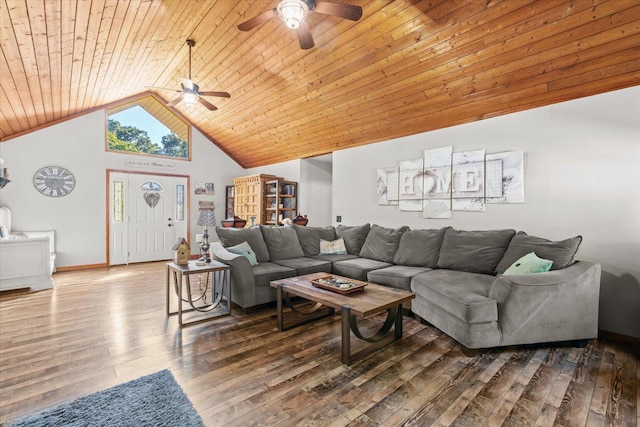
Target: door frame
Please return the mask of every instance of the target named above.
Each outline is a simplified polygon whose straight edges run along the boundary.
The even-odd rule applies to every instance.
[[[187,234],[186,239],[190,246],[191,245],[190,240],[191,231],[190,230],[191,211],[190,206],[191,197],[190,196],[190,176],[186,175],[166,173],[158,173],[142,171],[136,171],[116,169],[106,169],[106,182],[105,186],[106,210],[106,216],[105,220],[106,224],[106,265],[110,267],[110,241],[111,237],[110,228],[111,199],[110,195],[111,173],[119,173],[143,175],[154,176],[158,176],[180,178],[185,178],[186,182],[185,213]]]

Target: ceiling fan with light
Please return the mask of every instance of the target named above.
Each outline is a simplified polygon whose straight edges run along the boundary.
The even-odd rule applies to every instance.
[[[213,111],[218,108],[206,100],[201,97],[206,96],[213,96],[217,97],[230,98],[230,94],[226,92],[210,91],[200,91],[199,86],[192,81],[191,76],[191,48],[196,45],[194,40],[189,39],[185,42],[189,47],[189,78],[183,78],[181,82],[182,90],[159,87],[150,87],[152,88],[175,91],[181,93],[180,95],[166,104],[168,106],[175,106],[181,101],[189,108],[193,107],[198,102],[205,106],[208,110]]]
[[[306,18],[310,12],[314,12],[338,17],[354,21],[358,21],[362,15],[362,8],[358,6],[321,1],[309,0],[280,0],[276,7],[244,22],[238,25],[238,29],[242,31],[249,31],[261,25],[273,17],[278,16],[285,24],[288,28],[296,30],[301,49],[311,49],[314,45],[314,41],[307,23]]]

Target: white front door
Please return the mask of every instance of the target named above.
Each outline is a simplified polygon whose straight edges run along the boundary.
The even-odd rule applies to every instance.
[[[187,178],[183,177],[130,173],[110,172],[110,237],[109,241],[110,265],[171,259],[173,246],[179,237],[187,237],[187,227],[188,209],[186,201],[187,189]]]

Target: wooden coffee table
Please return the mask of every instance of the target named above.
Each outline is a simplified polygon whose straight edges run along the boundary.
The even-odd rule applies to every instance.
[[[401,338],[402,334],[402,304],[416,297],[413,293],[409,291],[368,283],[362,291],[347,294],[343,294],[319,288],[313,285],[311,281],[327,276],[329,273],[314,273],[312,274],[272,281],[269,284],[277,290],[277,326],[280,331],[287,330],[302,324],[334,313],[337,308],[341,311],[342,333],[342,363],[349,364],[364,357]],[[366,318],[387,310],[387,317],[379,331],[372,335],[365,337],[359,329],[357,323],[359,318]],[[302,297],[316,303],[312,308],[303,311],[295,306],[290,299],[291,295]],[[352,353],[350,332],[367,343],[366,347],[356,353]],[[296,314],[297,319],[285,325],[283,310],[284,304],[288,305]],[[391,327],[395,324],[394,331],[390,332]]]

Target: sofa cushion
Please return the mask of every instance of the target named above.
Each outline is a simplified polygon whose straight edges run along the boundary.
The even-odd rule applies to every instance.
[[[301,226],[294,224],[293,227],[297,235],[300,244],[306,257],[311,257],[320,253],[320,240],[332,241],[336,239],[335,229],[333,226],[321,227],[315,227]]]
[[[496,273],[502,274],[517,260],[528,253],[533,252],[539,257],[553,261],[551,270],[557,270],[565,268],[574,262],[574,257],[582,240],[581,235],[560,241],[551,241],[546,239],[528,235],[524,232],[518,232],[511,241],[502,259],[496,268]]]
[[[269,261],[269,252],[265,243],[262,232],[259,227],[247,228],[232,228],[216,227],[215,231],[224,248],[237,245],[243,242],[247,242],[256,254],[256,258],[259,263]]]
[[[302,275],[320,272],[332,273],[332,266],[331,262],[324,260],[325,261],[304,257],[302,258],[294,258],[275,261],[276,263],[296,270],[296,275]]]
[[[324,261],[328,261],[332,263],[345,260],[358,258],[357,256],[349,254],[336,254],[332,255],[315,255],[310,258]]]
[[[368,273],[373,270],[389,267],[392,264],[366,258],[354,258],[348,260],[333,262],[333,273],[342,276],[366,282]]]
[[[431,269],[424,267],[394,265],[389,267],[370,271],[367,275],[367,281],[373,283],[389,286],[394,288],[410,290],[410,285],[412,277],[418,274],[426,272]]]
[[[530,253],[522,257],[511,265],[504,273],[505,275],[526,274],[531,273],[548,272],[553,263],[552,261],[540,258],[533,252]]]
[[[343,237],[332,241],[328,241],[323,239],[320,240],[320,255],[342,255],[347,254],[345,243]]]
[[[503,230],[469,231],[457,230],[450,228],[445,231],[444,237],[437,264],[438,268],[477,273],[492,274],[505,253],[510,241],[515,234],[515,230],[507,229]]]
[[[374,224],[367,235],[364,243],[359,254],[360,257],[367,258],[389,263],[393,262],[396,251],[397,252],[401,237],[408,227],[404,226],[396,229],[383,227]]]
[[[335,229],[336,233],[336,237],[343,237],[348,254],[350,254],[358,256],[365,242],[367,236],[370,230],[370,223],[359,226],[350,226],[338,225]]]
[[[488,297],[490,288],[495,278],[494,276],[460,271],[444,270],[432,270],[413,277],[411,281],[411,291],[438,307],[464,322],[470,323],[493,322],[498,320],[498,310],[496,301]]]
[[[248,259],[251,266],[254,266],[258,264],[256,256],[250,245],[246,242],[243,242],[237,245],[225,248],[230,252],[236,254],[241,255]]]
[[[445,232],[449,227],[438,229],[408,230],[403,233],[396,253],[393,260],[394,264],[407,266],[435,268],[437,266],[438,258]]]
[[[291,277],[295,277],[297,274],[295,269],[274,263],[270,262],[264,262],[252,267],[256,288],[270,288],[270,281]]]
[[[262,233],[269,253],[269,257],[271,261],[286,259],[303,257],[304,253],[299,243],[297,235],[292,227],[270,226],[260,225],[260,229]]]

